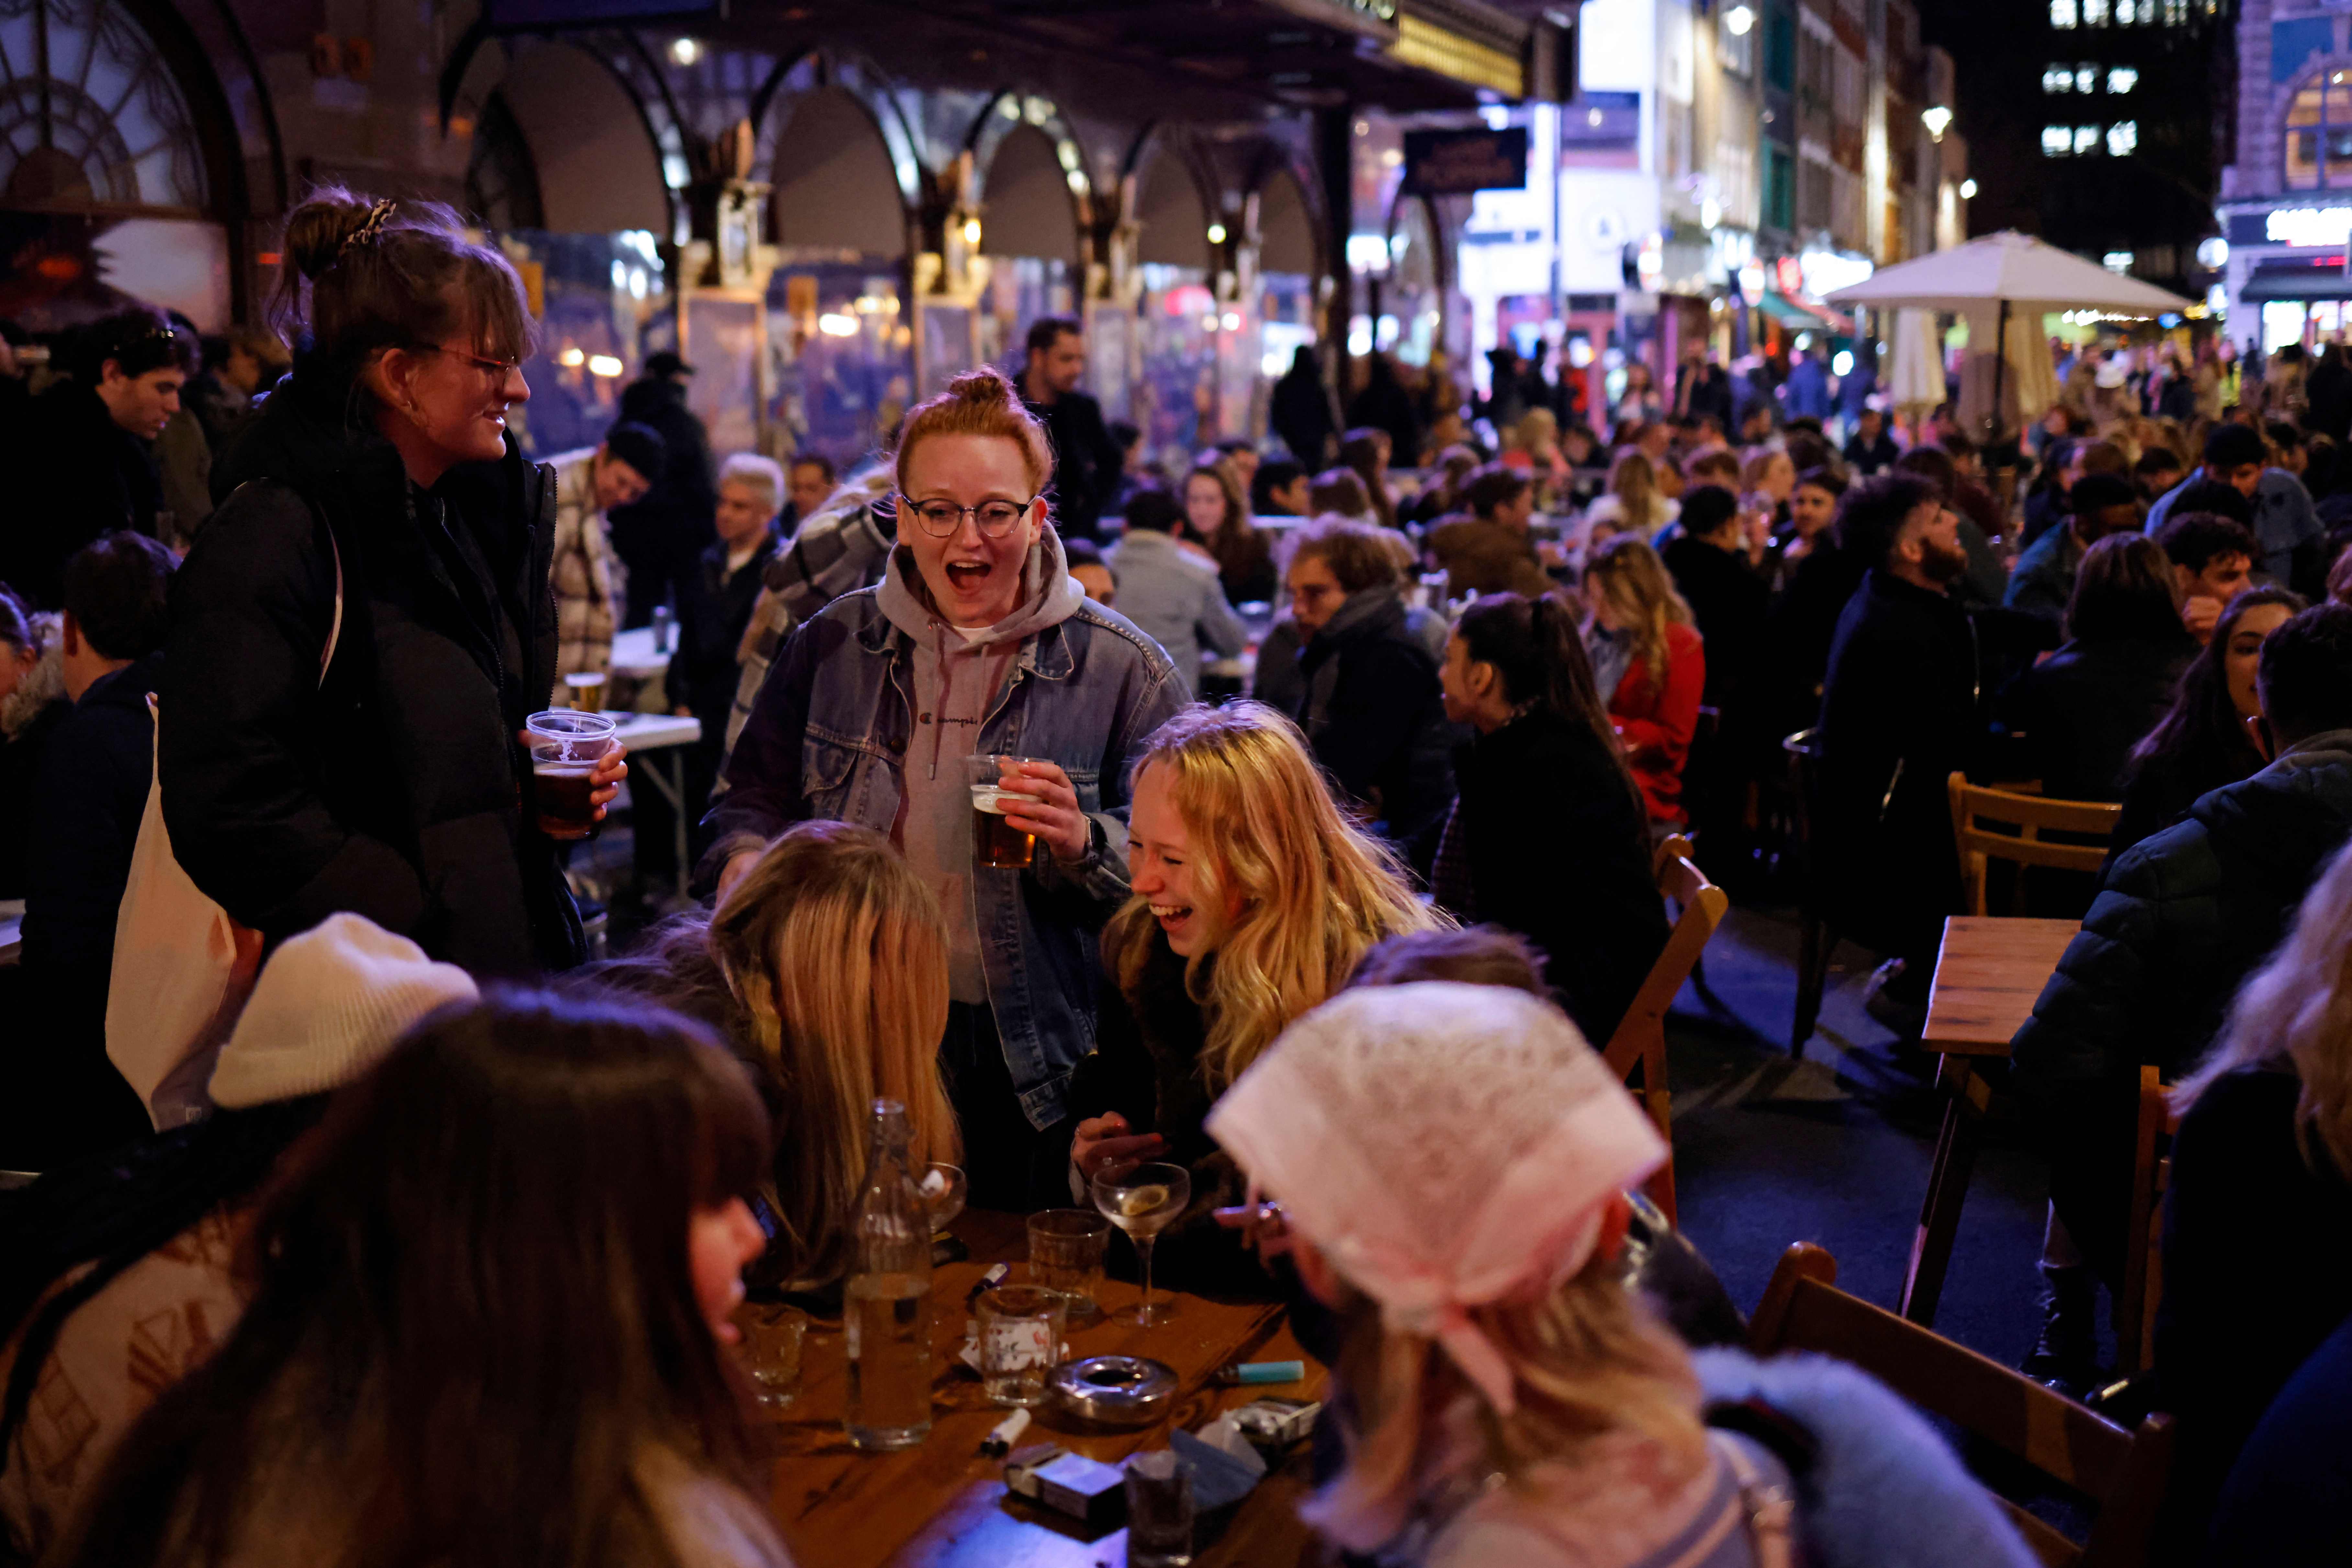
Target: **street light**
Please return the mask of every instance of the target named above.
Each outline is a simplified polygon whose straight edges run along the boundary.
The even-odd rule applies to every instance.
[[[1751,31],[1755,22],[1755,14],[1748,5],[1736,5],[1725,13],[1724,20],[1726,27],[1734,37],[1744,37]]]
[[[698,40],[688,37],[680,37],[674,40],[669,52],[675,63],[681,67],[692,67],[700,57],[701,48]]]
[[[1978,191],[1978,183],[1970,178],[1963,181],[1959,186],[1959,194],[1963,200],[1974,198]]]
[[[1936,141],[1940,142],[1953,120],[1952,110],[1938,104],[1925,110],[1921,113],[1921,120]]]

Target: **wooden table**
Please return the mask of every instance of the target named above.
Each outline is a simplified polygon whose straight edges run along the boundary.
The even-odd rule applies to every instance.
[[[1948,1099],[1898,1308],[1903,1318],[1932,1326],[1977,1149],[1989,1089],[1971,1064],[1975,1058],[2009,1056],[2012,1037],[2026,1020],[2080,926],[2074,920],[1951,916],[1946,924],[1921,1043],[1939,1053],[1938,1083]]]
[[[1009,1260],[1021,1279],[1026,1245],[1024,1217],[973,1210],[952,1227],[972,1252],[971,1260],[934,1270],[934,1427],[923,1445],[893,1453],[860,1454],[845,1436],[845,1356],[839,1323],[814,1322],[805,1346],[802,1395],[765,1428],[774,1458],[772,1508],[798,1562],[833,1568],[1119,1568],[1126,1557],[1123,1530],[1087,1539],[1084,1526],[1006,1493],[998,1462],[976,1453],[982,1437],[1008,1411],[989,1403],[976,1376],[955,1357],[963,1338],[965,1294],[992,1261]],[[1220,1413],[1266,1396],[1318,1400],[1326,1396],[1326,1373],[1310,1359],[1302,1384],[1237,1388],[1212,1387],[1214,1370],[1234,1361],[1304,1359],[1276,1303],[1225,1302],[1181,1295],[1174,1321],[1149,1331],[1102,1320],[1069,1334],[1072,1354],[1129,1353],[1151,1356],[1174,1368],[1181,1384],[1174,1413],[1157,1426],[1129,1431],[1083,1430],[1043,1406],[1020,1444],[1052,1442],[1107,1464],[1166,1444],[1171,1429],[1195,1429]],[[1194,1558],[1201,1568],[1282,1568],[1324,1561],[1296,1509],[1309,1489],[1304,1447],[1263,1480],[1218,1542]],[[1101,1293],[1107,1310],[1133,1304],[1138,1287],[1111,1279]]]

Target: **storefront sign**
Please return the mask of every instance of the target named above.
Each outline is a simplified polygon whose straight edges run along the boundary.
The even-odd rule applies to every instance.
[[[1499,129],[1407,131],[1403,138],[1406,169],[1402,187],[1403,194],[1420,195],[1471,195],[1478,192],[1524,188],[1528,182],[1528,132],[1524,126]]]
[[[2352,241],[2352,206],[2334,206],[2323,208],[2303,207],[2273,210],[2265,217],[2263,237],[2271,243],[2299,247],[2343,245]]]

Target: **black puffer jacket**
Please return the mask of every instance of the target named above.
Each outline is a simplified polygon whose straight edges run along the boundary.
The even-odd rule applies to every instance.
[[[1380,588],[1352,594],[1297,656],[1302,689],[1297,716],[1318,763],[1335,783],[1341,800],[1355,802],[1386,825],[1386,836],[1398,845],[1409,845],[1438,818],[1453,792],[1450,752],[1464,732],[1446,721],[1435,660],[1409,628],[1402,599],[1394,589]]]
[[[361,395],[322,384],[307,364],[267,400],[213,474],[221,504],[174,579],[158,737],[164,815],[179,860],[199,888],[274,942],[341,910],[354,911],[481,975],[568,968],[584,955],[577,915],[551,849],[524,810],[530,767],[517,733],[554,682],[557,635],[550,574],[554,510],[553,470],[524,461],[510,441],[504,459],[453,468],[430,492],[413,492],[395,450],[363,422]],[[335,612],[339,560],[344,616],[330,668],[319,668]]]
[[[2212,1039],[2239,985],[2277,944],[2314,879],[2352,833],[2352,729],[2310,736],[2258,774],[2202,796],[2184,820],[2142,842],[2110,863],[2093,907],[2013,1044],[2013,1084],[2044,1127],[2053,1162],[2053,1199],[2091,1262],[2111,1279],[2119,1274],[2138,1066],[2154,1062],[2170,1078],[2196,1061]]]

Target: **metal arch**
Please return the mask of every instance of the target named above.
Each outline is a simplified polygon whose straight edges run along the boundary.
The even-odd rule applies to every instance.
[[[1079,166],[1074,170],[1064,164],[1065,186],[1073,203],[1077,230],[1082,241],[1094,226],[1097,188],[1087,163],[1087,147],[1056,103],[1041,96],[1005,89],[991,96],[965,136],[964,150],[972,155],[973,190],[963,195],[975,198],[985,189],[987,174],[1003,142],[1013,130],[1024,125],[1044,132],[1055,142],[1056,153],[1065,144],[1076,149]],[[1044,103],[1049,110],[1042,120],[1030,119],[1027,110],[1031,102]],[[1001,106],[1009,102],[1021,105],[1021,112],[1008,117],[1001,112]]]
[[[662,184],[669,212],[671,234],[662,238],[670,240],[687,214],[683,191],[671,183],[668,160],[674,157],[692,174],[693,171],[677,108],[665,78],[635,33],[598,31],[571,41],[609,69],[636,109],[662,167]],[[587,40],[601,40],[605,47],[592,47]]]
[[[289,207],[290,195],[282,136],[274,108],[274,100],[247,34],[228,0],[214,0],[213,7],[254,88],[254,99],[267,145],[275,201],[273,211],[283,212]],[[247,191],[247,216],[250,216],[250,191]],[[237,163],[244,163],[241,147]]]
[[[1329,271],[1330,258],[1326,256],[1329,218],[1319,178],[1311,164],[1303,164],[1291,148],[1277,138],[1263,135],[1257,139],[1258,152],[1246,167],[1244,195],[1245,203],[1261,202],[1270,180],[1278,173],[1287,174],[1308,216],[1310,242],[1322,272]],[[1254,241],[1263,239],[1262,224],[1251,237]]]

